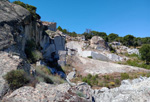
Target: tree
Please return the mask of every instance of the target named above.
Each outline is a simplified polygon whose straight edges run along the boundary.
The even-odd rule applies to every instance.
[[[148,65],[150,61],[150,44],[146,44],[142,45],[142,46],[139,51],[140,51],[140,55],[142,60],[145,60]]]
[[[119,34],[117,34],[112,33],[108,35],[108,41],[111,42],[116,40],[116,38],[120,37],[117,35]]]
[[[59,25],[57,29],[57,30],[62,31],[63,30]]]
[[[65,29],[63,29],[62,32],[66,34],[69,32]]]
[[[115,41],[121,42],[122,44],[123,40],[123,37],[119,37],[115,39],[117,40]]]
[[[123,44],[126,46],[133,46],[134,40],[134,36],[132,35],[126,35],[123,39]]]
[[[93,36],[99,36],[103,38],[106,42],[108,42],[108,38],[106,33],[104,32],[92,31],[91,32]]]

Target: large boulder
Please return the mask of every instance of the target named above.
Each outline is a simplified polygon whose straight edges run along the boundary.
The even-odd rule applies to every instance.
[[[90,41],[90,47],[91,47],[98,50],[108,50],[108,47],[104,39],[99,36],[93,36]]]

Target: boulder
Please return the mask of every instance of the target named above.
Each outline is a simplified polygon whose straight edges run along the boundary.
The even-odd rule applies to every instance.
[[[102,54],[96,52],[92,52],[91,56],[92,56],[93,59],[104,61],[110,61],[110,59],[106,56]]]
[[[90,47],[98,50],[108,50],[108,47],[104,39],[99,36],[93,36],[90,41]]]
[[[71,72],[67,75],[67,79],[70,80],[74,78],[75,78],[76,73],[77,72],[73,71]]]
[[[135,54],[139,55],[139,50],[135,48],[136,49],[132,49],[128,48],[127,50],[128,54]]]

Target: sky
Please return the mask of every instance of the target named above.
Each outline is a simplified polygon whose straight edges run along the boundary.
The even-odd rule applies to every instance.
[[[150,0],[19,0],[21,1],[37,7],[37,12],[41,17],[41,21],[57,22],[57,27],[60,26],[64,29],[64,28],[71,32],[74,31],[78,33],[79,34],[84,33],[86,29],[90,29],[96,31],[102,32],[106,32],[108,36],[111,33],[115,33],[119,35],[120,36],[124,36],[128,34],[134,35],[136,37],[150,37]],[[15,0],[10,0],[11,2]]]

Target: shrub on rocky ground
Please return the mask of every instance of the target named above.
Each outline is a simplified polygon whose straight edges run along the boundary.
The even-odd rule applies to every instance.
[[[150,72],[132,72],[128,73],[118,73],[106,75],[101,75],[97,76],[99,75],[94,75],[88,74],[87,76],[83,77],[80,75],[79,75],[74,79],[71,81],[75,82],[82,81],[87,83],[94,88],[101,87],[106,87],[111,88],[118,87],[121,83],[122,80],[129,79],[134,79],[139,77],[142,76],[150,77]]]
[[[28,59],[29,59],[30,62],[34,63],[39,60],[42,59],[43,59],[42,53],[38,50],[37,51],[36,45],[33,39],[33,42],[32,40],[28,40],[26,44],[25,51],[26,54]]]
[[[30,81],[29,77],[27,77],[27,74],[23,71],[25,70],[13,70],[9,72],[5,75],[6,82],[7,81],[10,88],[11,89],[13,90],[23,86],[29,83]]]
[[[40,67],[36,67],[36,70],[37,76],[36,76],[38,81],[40,82],[44,82],[52,84],[60,84],[65,83],[65,80],[63,79],[58,75],[52,75],[49,69],[45,66],[38,66]]]
[[[92,56],[88,56],[88,58],[92,59],[93,57]]]
[[[122,80],[129,79],[129,74],[125,73],[121,73],[121,78]]]

